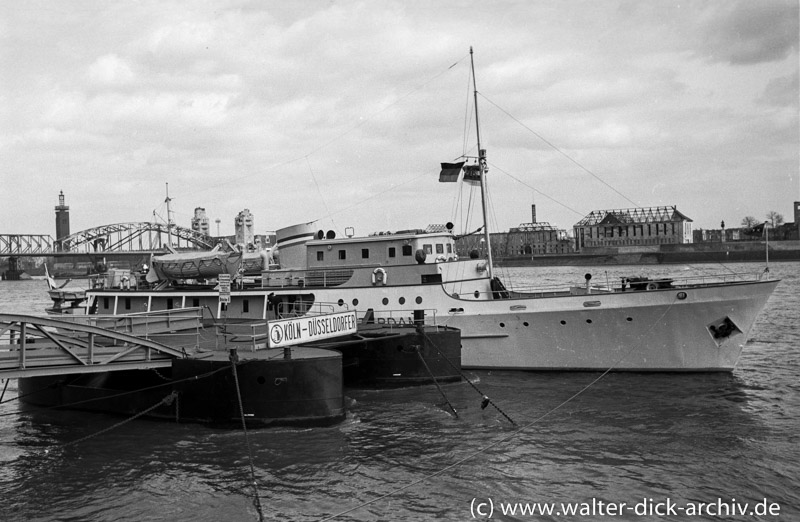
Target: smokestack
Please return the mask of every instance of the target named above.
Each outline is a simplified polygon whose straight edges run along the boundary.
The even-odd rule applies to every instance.
[[[532,217],[532,223],[537,223],[536,209],[536,205],[534,204],[531,205]]]

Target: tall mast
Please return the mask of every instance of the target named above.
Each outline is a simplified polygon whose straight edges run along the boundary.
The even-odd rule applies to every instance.
[[[168,182],[166,184],[166,198],[165,200],[167,212],[167,231],[168,243],[171,247],[171,230],[173,223],[170,207],[171,198],[169,197]]]
[[[481,148],[480,128],[479,124],[478,105],[477,90],[473,54],[473,50],[470,46],[470,55],[474,94],[474,103],[476,124],[477,144],[479,155],[478,160],[480,176],[481,197],[481,201],[483,217],[484,239],[487,250],[488,273],[490,280],[493,276],[493,269],[492,250],[487,219],[486,185],[485,174],[487,170],[486,163],[486,150]]]

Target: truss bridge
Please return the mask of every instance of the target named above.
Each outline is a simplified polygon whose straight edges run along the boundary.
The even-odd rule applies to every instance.
[[[0,256],[60,256],[113,253],[155,253],[164,252],[167,246],[177,249],[196,249],[205,250],[214,248],[215,242],[213,237],[173,224],[142,222],[132,222],[105,225],[88,229],[57,239],[49,235],[23,234],[0,234]]]

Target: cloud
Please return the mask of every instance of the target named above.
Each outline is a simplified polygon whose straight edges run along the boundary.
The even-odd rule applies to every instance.
[[[46,0],[34,7],[22,2],[8,5],[0,66],[6,73],[0,94],[0,152],[5,162],[4,176],[47,187],[57,181],[87,225],[145,219],[167,180],[178,211],[204,205],[228,225],[241,208],[252,208],[261,226],[273,228],[333,213],[340,224],[380,223],[381,228],[411,227],[451,219],[450,187],[436,184],[436,165],[476,147],[468,49],[475,46],[483,146],[490,150],[493,194],[512,202],[497,207],[499,229],[527,220],[532,191],[503,175],[500,168],[577,210],[579,218],[592,209],[630,205],[531,134],[531,129],[643,204],[650,205],[654,183],[666,185],[657,197],[680,207],[700,223],[710,214],[716,223],[725,201],[738,199],[736,182],[763,171],[797,174],[797,95],[796,5],[776,0],[733,3],[727,0],[675,2],[507,1],[483,3],[400,1],[270,2],[231,1],[202,3],[176,1],[81,4],[81,9]],[[0,221],[32,231],[52,229],[51,201],[40,216],[19,217],[16,211],[0,208]],[[540,200],[540,218],[569,229],[577,214]],[[135,194],[93,213],[110,179]],[[684,189],[687,183],[724,192],[713,206]],[[766,198],[785,199],[785,182],[761,184]],[[32,188],[6,182],[7,190],[24,197]]]
[[[89,66],[88,73],[89,80],[101,86],[120,86],[128,84],[134,79],[134,74],[128,63],[115,54],[108,54],[98,58],[96,61]]]
[[[759,103],[770,106],[796,108],[798,100],[798,94],[800,91],[800,87],[798,83],[798,74],[796,74],[771,79],[758,99]]]
[[[745,65],[783,60],[792,52],[797,52],[798,34],[798,3],[793,0],[765,0],[759,1],[741,0],[737,2],[713,2],[701,15],[700,24],[702,50],[710,60],[727,62],[736,65]]]

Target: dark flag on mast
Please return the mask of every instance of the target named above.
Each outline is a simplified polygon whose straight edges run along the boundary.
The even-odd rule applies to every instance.
[[[475,164],[471,164],[464,167],[464,176],[463,181],[472,184],[480,184],[481,178],[481,170],[479,165]]]
[[[464,162],[457,163],[441,163],[440,182],[457,182],[459,178]]]

